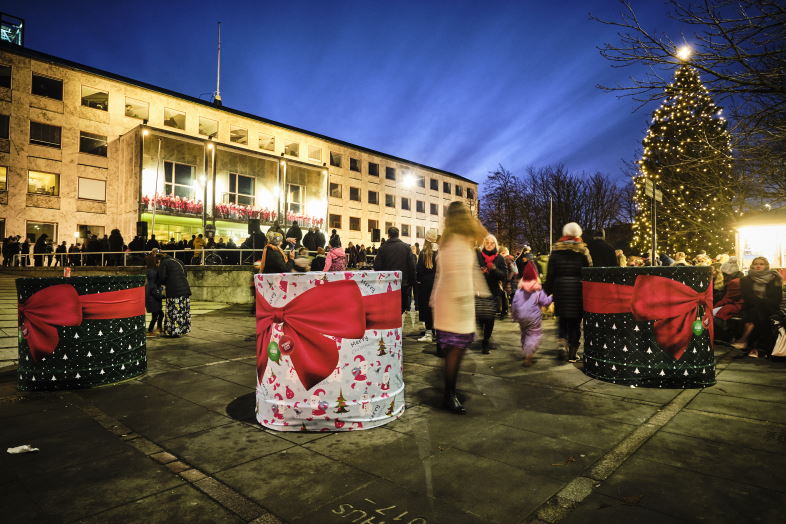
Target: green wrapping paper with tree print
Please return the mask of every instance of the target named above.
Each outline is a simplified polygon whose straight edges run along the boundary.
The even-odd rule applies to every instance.
[[[145,276],[102,276],[96,277],[44,278],[21,278],[16,280],[19,309],[19,344],[18,389],[25,391],[36,390],[59,390],[85,388],[114,383],[143,374],[147,370],[144,304]]]
[[[594,378],[613,383],[636,386],[663,388],[699,388],[715,385],[715,361],[712,346],[712,288],[710,267],[675,266],[671,267],[610,267],[582,269],[584,312],[584,372]]]

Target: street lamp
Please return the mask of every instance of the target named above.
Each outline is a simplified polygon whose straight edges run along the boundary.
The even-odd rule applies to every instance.
[[[676,55],[678,59],[684,62],[688,60],[691,56],[693,52],[692,48],[686,44],[679,47],[677,51]]]

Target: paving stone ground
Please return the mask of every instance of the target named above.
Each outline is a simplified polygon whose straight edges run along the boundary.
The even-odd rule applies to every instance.
[[[612,385],[586,377],[578,365],[557,360],[553,321],[548,319],[537,365],[525,369],[515,357],[519,338],[516,324],[498,320],[494,337],[499,347],[488,356],[472,347],[465,360],[458,388],[470,413],[462,418],[440,410],[441,364],[432,344],[418,343],[419,325],[405,318],[405,373],[407,408],[401,419],[374,430],[346,433],[279,433],[261,428],[254,420],[254,322],[246,307],[195,303],[192,334],[180,339],[151,339],[148,344],[149,372],[142,377],[112,386],[70,392],[18,393],[14,366],[16,331],[12,279],[0,277],[0,318],[12,318],[3,329],[14,352],[0,369],[0,502],[3,522],[284,522],[324,523],[633,522],[781,522],[786,496],[786,363],[741,358],[731,349],[718,345],[718,385],[702,390],[658,390]],[[25,443],[39,448],[40,452],[10,456],[4,449]]]

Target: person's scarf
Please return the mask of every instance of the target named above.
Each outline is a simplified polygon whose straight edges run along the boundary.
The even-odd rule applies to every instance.
[[[775,278],[780,276],[776,271],[770,270],[763,270],[759,271],[750,269],[747,276],[751,279],[755,296],[762,299],[765,298],[766,286]]]
[[[267,256],[269,248],[280,253],[285,260],[283,251],[277,246],[273,244],[269,244],[264,248],[263,254],[261,258],[260,263],[259,273],[263,273],[264,271]]]
[[[484,259],[486,267],[492,267],[495,259],[496,259],[498,253],[496,248],[491,251],[487,251],[485,248],[480,251]]]
[[[558,242],[579,242],[577,243],[583,242],[582,238],[580,237],[567,236],[563,236],[558,239]]]

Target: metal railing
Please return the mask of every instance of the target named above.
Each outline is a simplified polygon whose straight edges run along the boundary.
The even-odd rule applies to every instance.
[[[94,267],[145,266],[145,257],[151,253],[148,249],[144,251],[95,252],[28,254],[14,254],[12,260],[12,266],[17,267],[75,267],[79,266]],[[159,249],[160,253],[165,253],[181,261],[186,265],[196,266],[217,265],[253,265],[256,252],[260,257],[264,247],[254,248],[215,248],[199,250],[189,249],[179,250]],[[374,254],[367,254],[359,267],[367,267],[373,264]],[[318,252],[308,251],[309,257],[313,258]]]

